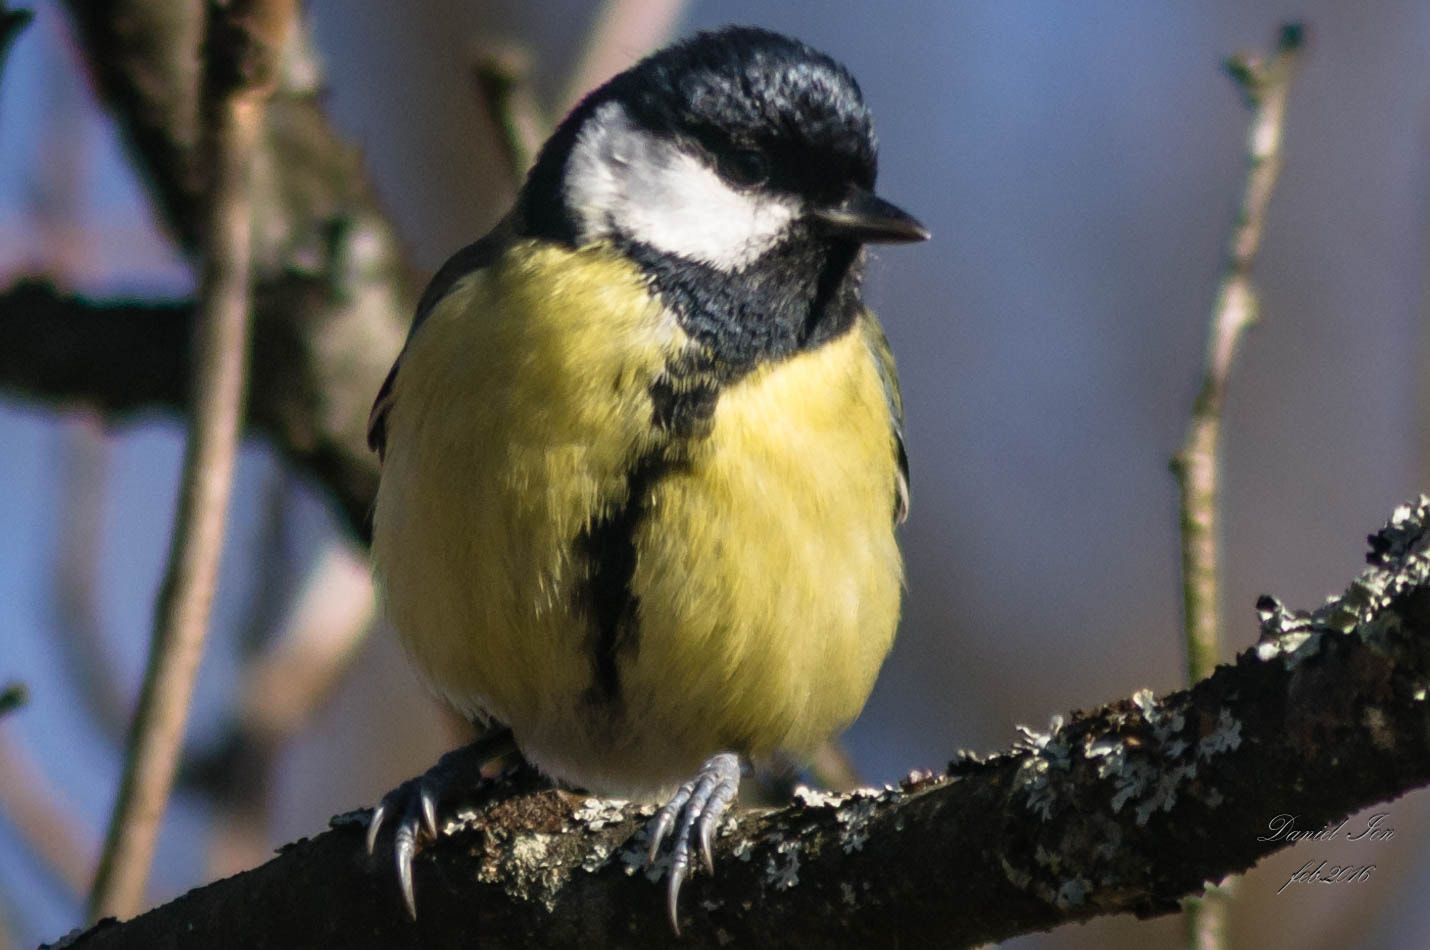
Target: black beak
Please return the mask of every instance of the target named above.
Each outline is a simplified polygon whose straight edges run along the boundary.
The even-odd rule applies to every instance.
[[[905,243],[926,240],[931,236],[928,229],[906,212],[864,189],[856,189],[848,198],[839,204],[815,209],[810,213],[828,233],[862,243]]]

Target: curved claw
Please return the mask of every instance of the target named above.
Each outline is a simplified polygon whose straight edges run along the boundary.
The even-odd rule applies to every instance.
[[[384,796],[370,816],[365,838],[367,853],[373,855],[381,829],[394,817],[399,815],[394,832],[394,856],[399,886],[405,907],[411,918],[416,919],[415,892],[413,878],[414,859],[424,841],[435,840],[440,836],[439,813],[442,808],[481,783],[483,767],[515,752],[515,744],[509,729],[497,729],[468,745],[445,755],[422,776],[405,782]]]
[[[687,782],[678,789],[676,793],[659,811],[654,819],[651,834],[651,843],[648,854],[649,862],[654,862],[661,846],[674,827],[676,820],[692,793],[694,786],[693,782]]]
[[[679,866],[672,861],[670,881],[667,893],[667,913],[675,936],[680,937],[680,930],[678,918],[678,901],[680,889],[687,875],[688,862]]]
[[[432,785],[424,776],[419,785],[419,800],[421,809],[422,825],[428,835],[434,839],[439,836],[437,821],[437,792]]]
[[[377,838],[384,821],[386,810],[386,801],[384,800],[375,807],[370,818],[366,834],[366,851],[369,856],[373,855]]]
[[[679,787],[675,795],[660,810],[652,821],[650,855],[652,862],[665,839],[674,831],[667,896],[667,909],[674,933],[679,937],[678,910],[679,892],[690,871],[692,845],[697,844],[706,871],[713,874],[713,838],[720,821],[728,811],[738,791],[740,769],[738,757],[731,753],[721,753],[707,760],[693,779]]]
[[[409,812],[397,826],[394,838],[394,850],[398,880],[404,903],[411,918],[416,919],[415,895],[412,874],[413,860],[416,854],[417,834],[417,821],[409,808]]]

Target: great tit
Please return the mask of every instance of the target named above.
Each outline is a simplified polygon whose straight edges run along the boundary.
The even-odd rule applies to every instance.
[[[859,714],[896,631],[903,571],[894,529],[909,505],[901,403],[890,347],[860,295],[866,243],[923,241],[929,232],[907,213],[874,195],[877,147],[869,110],[852,75],[836,61],[788,37],[749,27],[699,34],[650,56],[585,97],[544,145],[511,212],[486,236],[454,254],[423,293],[409,338],[373,406],[368,439],[383,461],[373,520],[372,559],[386,611],[426,683],[489,733],[385,797],[369,823],[368,850],[387,816],[395,818],[400,887],[415,916],[410,867],[419,834],[437,835],[436,813],[475,781],[481,761],[514,749],[552,779],[599,794],[670,798],[653,821],[651,855],[674,832],[667,901],[672,919],[695,850],[711,869],[711,836],[736,796],[742,761],[806,757]]]

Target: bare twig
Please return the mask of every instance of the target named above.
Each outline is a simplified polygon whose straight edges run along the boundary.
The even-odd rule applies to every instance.
[[[538,100],[531,78],[531,63],[529,53],[522,47],[508,45],[479,54],[473,65],[473,77],[478,94],[501,133],[503,150],[514,185],[519,186],[551,130],[551,122]]]
[[[684,0],[605,0],[594,17],[585,47],[559,101],[562,114],[573,106],[588,92],[668,40],[685,6]]]
[[[1259,317],[1251,270],[1264,230],[1267,209],[1281,166],[1281,144],[1287,96],[1305,31],[1300,23],[1282,26],[1275,52],[1269,57],[1240,54],[1228,61],[1226,68],[1253,113],[1248,139],[1249,169],[1214,306],[1203,383],[1195,403],[1185,443],[1171,462],[1179,486],[1183,597],[1188,679],[1192,684],[1210,675],[1220,658],[1221,642],[1220,429],[1230,369],[1243,334]],[[1188,907],[1189,945],[1197,950],[1212,950],[1224,946],[1229,889],[1222,886]]]
[[[961,758],[944,775],[912,777],[898,787],[839,796],[808,793],[780,811],[744,811],[717,837],[715,877],[698,876],[686,885],[682,946],[843,947],[968,946],[1107,914],[1133,912],[1144,917],[1176,912],[1179,898],[1293,843],[1267,833],[1267,822],[1284,811],[1297,813],[1296,828],[1311,829],[1430,782],[1425,684],[1430,676],[1430,498],[1400,508],[1372,542],[1369,568],[1342,595],[1311,613],[1293,613],[1266,597],[1260,643],[1192,688],[1157,698],[1145,690],[1090,712],[1071,714],[991,759]],[[415,865],[421,914],[414,924],[402,908],[388,854],[363,861],[361,813],[343,817],[335,831],[293,844],[262,868],[194,891],[128,924],[96,928],[69,944],[75,950],[162,945],[178,933],[193,945],[403,947],[454,945],[479,934],[490,945],[668,947],[660,890],[641,873],[649,808],[553,791],[529,773],[487,787]]]
[[[293,0],[252,0],[213,11],[207,48],[210,184],[195,352],[195,386],[179,503],[165,576],[159,595],[147,668],[126,751],[125,767],[89,905],[89,917],[130,916],[140,909],[160,823],[173,780],[215,586],[240,425],[248,354],[252,216],[249,189],[256,143],[261,133],[266,96],[273,87],[277,59],[295,12]]]
[[[1180,489],[1184,611],[1190,680],[1195,681],[1208,675],[1219,661],[1221,620],[1219,583],[1220,541],[1218,528],[1220,423],[1231,365],[1245,330],[1257,320],[1257,304],[1250,276],[1265,224],[1266,210],[1280,170],[1282,133],[1287,93],[1303,35],[1300,24],[1283,27],[1276,53],[1267,61],[1243,55],[1228,62],[1228,71],[1255,112],[1248,137],[1249,172],[1214,307],[1203,383],[1195,403],[1185,443],[1172,462]]]

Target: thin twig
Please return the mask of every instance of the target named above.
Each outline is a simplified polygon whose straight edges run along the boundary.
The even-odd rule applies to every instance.
[[[172,785],[215,586],[244,397],[251,305],[250,275],[252,218],[249,190],[252,157],[261,132],[266,98],[273,85],[278,54],[294,14],[293,0],[253,0],[213,11],[208,48],[209,108],[208,143],[212,174],[195,352],[194,412],[190,421],[179,503],[165,576],[157,601],[154,630],[145,677],[129,736],[124,771],[89,904],[89,918],[133,916],[141,907],[159,826]]]
[[[593,20],[584,49],[559,101],[562,114],[575,104],[588,92],[668,40],[685,6],[684,0],[605,0]]]
[[[1275,51],[1269,58],[1245,54],[1230,58],[1225,67],[1253,114],[1248,137],[1248,173],[1213,311],[1203,384],[1195,403],[1185,443],[1171,462],[1179,487],[1184,624],[1189,684],[1211,675],[1221,654],[1220,434],[1223,408],[1231,366],[1244,333],[1258,319],[1258,306],[1250,272],[1264,232],[1267,208],[1280,171],[1284,118],[1288,91],[1305,33],[1302,24],[1292,23],[1282,26]],[[1211,889],[1204,900],[1187,902],[1188,945],[1199,950],[1214,950],[1225,945],[1229,886]]]
[[[501,133],[501,142],[513,183],[518,188],[551,130],[551,121],[538,100],[531,78],[532,65],[529,53],[523,48],[513,45],[492,49],[477,55],[473,65],[473,78],[478,94]]]
[[[1249,170],[1214,308],[1202,387],[1197,397],[1185,443],[1172,462],[1180,490],[1184,610],[1189,679],[1194,682],[1208,675],[1219,660],[1221,619],[1219,589],[1220,539],[1218,529],[1220,423],[1231,365],[1244,331],[1257,320],[1257,304],[1250,274],[1265,226],[1266,210],[1280,170],[1282,133],[1287,93],[1304,30],[1298,23],[1283,27],[1276,53],[1267,61],[1245,55],[1229,61],[1227,69],[1254,112],[1248,138]]]

